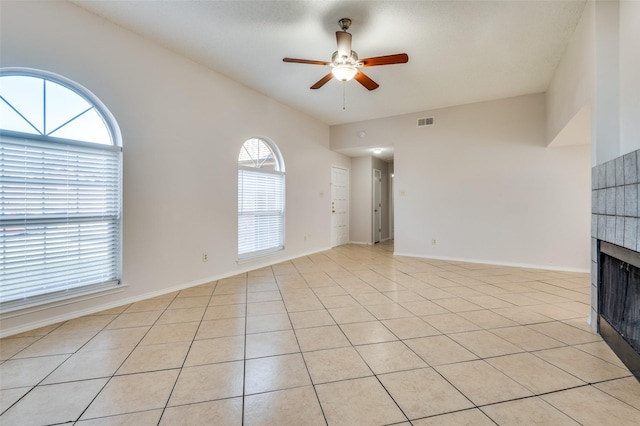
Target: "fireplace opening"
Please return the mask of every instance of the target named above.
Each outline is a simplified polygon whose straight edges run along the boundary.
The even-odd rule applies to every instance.
[[[598,329],[603,338],[617,355],[636,377],[640,380],[640,253],[629,250],[625,248],[601,241],[599,250]]]

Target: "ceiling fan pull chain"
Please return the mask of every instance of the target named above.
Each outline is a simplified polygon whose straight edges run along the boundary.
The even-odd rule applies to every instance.
[[[346,110],[346,81],[343,81],[343,110]]]

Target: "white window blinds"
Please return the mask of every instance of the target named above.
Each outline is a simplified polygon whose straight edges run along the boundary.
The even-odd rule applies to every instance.
[[[258,170],[249,170],[240,168],[238,174],[239,189],[238,194],[238,253],[239,259],[252,257],[283,249],[284,245],[284,174],[280,172],[270,172]]]
[[[29,304],[59,299],[91,290],[116,284],[120,273],[121,148],[116,146],[96,146],[90,143],[48,142],[2,136],[0,140],[0,282],[0,309],[9,310]]]
[[[241,149],[238,160],[238,260],[244,260],[284,249],[285,183],[284,164],[275,145],[259,138],[253,138],[246,141]]]

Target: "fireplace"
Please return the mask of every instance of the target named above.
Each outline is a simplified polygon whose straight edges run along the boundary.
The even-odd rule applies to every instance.
[[[640,381],[640,253],[603,241],[599,241],[599,254],[598,315],[598,331],[617,355]]]

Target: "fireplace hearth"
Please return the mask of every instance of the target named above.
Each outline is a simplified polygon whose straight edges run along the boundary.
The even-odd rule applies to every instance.
[[[640,253],[602,241],[599,241],[598,330],[604,339],[635,376],[640,380]]]

